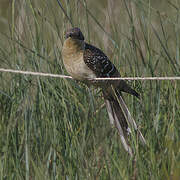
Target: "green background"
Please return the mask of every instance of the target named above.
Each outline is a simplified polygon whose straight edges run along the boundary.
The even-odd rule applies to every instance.
[[[121,145],[116,128],[111,128],[100,91],[93,88],[88,89],[85,85],[71,80],[0,72],[0,179],[137,179],[168,179],[179,180],[180,174],[180,81],[132,81],[128,83],[142,95],[140,100],[128,95],[124,94],[125,101],[147,141],[147,147],[143,147],[134,135],[129,139],[135,155],[131,159]],[[180,76],[180,2],[176,0],[163,0],[159,1],[147,0],[107,0],[90,0],[61,0],[62,10],[56,0],[11,0],[0,0],[0,68],[41,72],[56,74],[67,74],[62,63],[61,50],[64,39],[64,33],[71,25],[80,27],[85,36],[87,41],[102,49],[116,66],[123,77],[133,77]]]

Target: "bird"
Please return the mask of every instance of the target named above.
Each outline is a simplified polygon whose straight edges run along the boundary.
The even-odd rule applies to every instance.
[[[62,51],[62,55],[63,63],[67,72],[71,75],[73,79],[80,81],[88,85],[93,85],[96,87],[101,89],[105,103],[107,111],[111,125],[114,125],[117,129],[119,133],[121,141],[126,151],[133,157],[133,151],[129,144],[128,139],[129,134],[132,132],[132,127],[136,131],[142,143],[145,145],[146,141],[142,134],[131,115],[123,98],[122,93],[123,92],[130,94],[140,99],[140,94],[130,87],[125,80],[95,80],[95,78],[110,78],[121,77],[120,73],[115,66],[109,59],[102,50],[86,42],[83,34],[78,26],[67,30],[65,34],[65,40],[63,44]]]

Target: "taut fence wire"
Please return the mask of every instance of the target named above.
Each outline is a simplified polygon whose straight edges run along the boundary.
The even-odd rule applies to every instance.
[[[27,71],[17,70],[10,69],[0,68],[0,72],[12,73],[28,75],[37,76],[57,78],[72,79],[74,79],[70,76],[57,74],[46,73],[38,72]],[[115,77],[111,78],[96,78],[92,80],[180,80],[180,77]]]

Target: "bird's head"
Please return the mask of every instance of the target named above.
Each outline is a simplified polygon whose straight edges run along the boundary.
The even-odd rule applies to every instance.
[[[74,27],[76,28],[72,28],[68,30],[67,31],[65,37],[66,39],[70,37],[75,40],[79,40],[84,41],[84,37],[81,31],[78,27]]]

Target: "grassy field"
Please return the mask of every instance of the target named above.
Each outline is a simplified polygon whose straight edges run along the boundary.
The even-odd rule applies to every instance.
[[[123,148],[116,130],[110,126],[107,114],[100,91],[93,88],[88,89],[85,85],[72,80],[7,73],[0,72],[0,179],[80,179],[113,179],[164,180],[168,179],[175,180],[180,179],[180,81],[133,81],[129,82],[141,95],[141,101],[124,93],[126,102],[134,118],[139,126],[147,141],[148,145],[144,148],[134,137],[130,140],[135,156],[131,159]],[[176,0],[162,0],[157,2],[152,0],[123,0],[119,1],[111,0],[89,0],[59,0],[60,4],[55,0],[51,1],[45,0],[24,0],[18,1],[12,0],[10,4],[6,3],[1,7],[3,14],[0,19],[1,28],[0,33],[0,68],[4,68],[58,74],[67,74],[62,63],[61,50],[64,39],[64,33],[71,25],[80,27],[85,35],[87,41],[101,48],[116,66],[123,77],[136,76],[144,77],[163,76],[180,76],[180,2]]]

